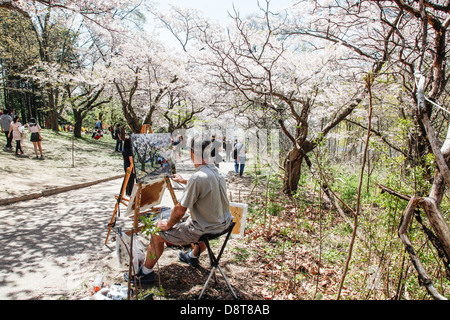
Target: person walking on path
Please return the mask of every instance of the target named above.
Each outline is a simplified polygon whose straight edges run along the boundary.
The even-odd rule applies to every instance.
[[[131,195],[135,181],[135,170],[133,162],[133,157],[132,142],[130,138],[126,138],[124,141],[124,147],[122,152],[124,164],[124,169],[126,174],[128,167],[129,167],[133,164],[132,172],[131,172],[126,188],[126,195],[129,196]]]
[[[22,153],[23,155],[23,151],[21,147],[22,135],[22,134],[19,129],[23,126],[22,125],[19,121],[19,117],[20,116],[16,115],[11,123],[9,133],[9,137],[13,137],[11,138],[16,141],[16,148],[15,155],[19,155],[19,150],[21,155]]]
[[[5,134],[6,138],[6,143],[5,150],[12,150],[12,146],[11,141],[12,143],[12,137],[9,137],[10,125],[13,120],[11,116],[9,114],[9,110],[4,109],[3,112],[2,116],[0,118],[0,124],[2,128],[2,132]]]
[[[122,126],[118,125],[115,131],[116,142],[115,151],[118,152],[122,152],[122,143],[123,139],[122,134],[121,127]]]
[[[235,173],[242,177],[244,170],[246,158],[246,153],[247,153],[245,144],[241,143],[236,140],[234,153],[235,163]]]
[[[223,147],[226,153],[226,160],[227,162],[231,161],[231,155],[232,147],[231,143],[228,139],[224,138],[224,145]]]
[[[33,142],[34,148],[36,155],[36,159],[39,159],[38,150],[39,148],[40,155],[40,159],[43,159],[43,153],[41,143],[42,138],[40,133],[41,129],[41,127],[37,123],[35,118],[31,118],[29,123],[28,125],[28,129],[31,134],[31,136],[30,141]]]
[[[213,160],[216,167],[219,168],[219,165],[221,161],[222,163],[222,158],[220,154],[221,145],[220,141],[216,140],[216,136],[214,135],[212,135],[211,144],[212,142],[211,153],[211,157]]]

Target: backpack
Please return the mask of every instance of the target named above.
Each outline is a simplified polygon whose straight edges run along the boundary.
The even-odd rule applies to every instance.
[[[233,159],[237,159],[238,150],[236,147],[233,152]],[[243,145],[241,145],[239,149],[239,151],[242,149]]]

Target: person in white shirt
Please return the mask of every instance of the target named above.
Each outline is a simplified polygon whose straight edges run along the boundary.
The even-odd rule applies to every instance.
[[[21,126],[23,125],[17,120],[19,120],[19,116],[18,115],[14,116],[12,123],[11,121],[8,137],[11,138],[16,141],[16,148],[15,155],[19,155],[19,150],[21,155],[23,152],[21,146],[22,135],[20,131]]]
[[[31,118],[29,123],[28,124],[28,129],[31,134],[31,136],[30,141],[33,142],[34,147],[36,155],[36,158],[39,158],[38,152],[38,148],[40,153],[40,158],[43,159],[43,154],[41,142],[42,138],[40,133],[41,129],[35,118]]]
[[[244,170],[246,158],[246,154],[247,152],[245,144],[241,143],[236,139],[235,142],[235,149],[234,153],[235,157],[235,173],[242,177]]]

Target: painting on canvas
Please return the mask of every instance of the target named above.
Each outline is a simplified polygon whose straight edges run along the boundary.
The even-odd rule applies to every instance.
[[[148,183],[154,180],[159,180],[167,175],[171,175],[175,173],[175,165],[173,157],[172,143],[170,134],[158,133],[153,133],[149,134],[132,134],[131,137],[133,149],[133,158],[136,174],[136,183]]]

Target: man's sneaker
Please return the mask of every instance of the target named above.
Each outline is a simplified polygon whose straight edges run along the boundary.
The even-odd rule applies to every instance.
[[[186,252],[180,251],[178,256],[179,256],[180,261],[187,263],[192,266],[194,267],[198,267],[199,265],[199,260],[198,258],[194,258],[190,257],[189,253],[192,251]]]
[[[155,282],[155,276],[154,271],[153,271],[148,274],[143,274],[142,270],[140,270],[138,274],[136,276],[138,283],[145,284],[151,284]],[[130,279],[130,281],[133,285],[135,282],[135,278],[133,275]],[[124,276],[125,281],[128,282],[128,273],[125,273]]]

